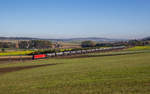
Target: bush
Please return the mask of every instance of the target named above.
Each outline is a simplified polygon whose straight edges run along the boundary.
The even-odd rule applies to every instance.
[[[83,41],[81,44],[81,45],[83,48],[88,47],[95,47],[96,45],[96,43],[92,41]]]
[[[5,52],[5,49],[3,48],[0,50],[3,52]]]

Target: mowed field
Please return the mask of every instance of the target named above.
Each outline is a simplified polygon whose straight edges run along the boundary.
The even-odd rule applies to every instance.
[[[38,60],[33,61],[0,63],[0,94],[150,94],[150,52],[147,51],[147,52],[131,54],[115,55],[97,56],[97,52],[95,58],[93,53],[93,57],[71,58],[58,58]]]

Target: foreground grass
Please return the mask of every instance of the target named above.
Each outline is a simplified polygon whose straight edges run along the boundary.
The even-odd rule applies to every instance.
[[[14,72],[10,72],[5,74],[0,74],[0,94],[150,94],[150,87],[149,89],[150,83],[150,70],[149,72],[150,66],[150,53],[138,53],[136,54],[130,54],[117,56],[95,57],[87,58],[65,59],[54,59],[42,60],[19,63],[1,64],[0,68],[10,67],[21,66],[26,66],[44,64],[57,64],[55,65],[23,70]]]

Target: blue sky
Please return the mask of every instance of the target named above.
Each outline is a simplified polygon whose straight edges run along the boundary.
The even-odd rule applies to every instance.
[[[97,37],[118,38],[128,38],[132,39],[145,37],[150,35],[150,0],[0,0],[0,36],[24,37],[29,37],[52,38],[61,38],[84,37]]]

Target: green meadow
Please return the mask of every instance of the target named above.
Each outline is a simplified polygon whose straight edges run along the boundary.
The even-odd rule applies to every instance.
[[[95,54],[93,54],[93,57],[75,58],[66,58],[62,59],[58,58],[48,59],[44,59],[32,61],[17,62],[13,62],[1,63],[0,66],[0,94],[150,94],[150,52],[145,52],[141,53],[113,55],[111,54],[116,54],[116,52],[110,54],[112,55],[102,55],[94,57]],[[22,67],[26,67],[27,68],[22,68]],[[37,67],[32,67],[35,66]]]

